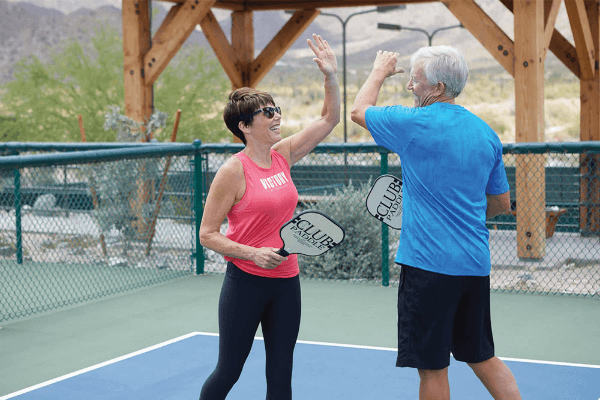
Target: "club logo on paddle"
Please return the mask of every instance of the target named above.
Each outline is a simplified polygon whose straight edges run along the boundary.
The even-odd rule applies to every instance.
[[[402,181],[393,175],[385,174],[376,179],[367,196],[366,201],[366,206],[369,213],[376,218],[387,225],[395,229],[401,229],[402,225]]]
[[[341,225],[323,213],[315,210],[308,210],[299,214],[291,220],[286,223],[280,230],[280,236],[284,243],[284,245],[277,253],[284,256],[291,254],[300,254],[310,256],[316,256],[322,254],[341,243],[345,236],[345,231]]]

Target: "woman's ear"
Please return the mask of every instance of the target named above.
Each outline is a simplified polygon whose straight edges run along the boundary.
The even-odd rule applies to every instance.
[[[249,126],[246,126],[245,122],[244,121],[240,121],[238,124],[238,128],[245,134],[246,134],[250,131]]]

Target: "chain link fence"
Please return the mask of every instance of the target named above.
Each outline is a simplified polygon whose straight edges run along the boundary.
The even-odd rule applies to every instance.
[[[194,273],[224,273],[227,264],[221,255],[200,247],[197,236],[205,198],[216,171],[231,156],[242,149],[241,145],[197,144],[155,144],[128,146],[101,144],[65,147],[54,144],[21,145],[20,155],[0,157],[0,321],[9,320],[165,281]],[[504,158],[511,191],[512,211],[489,220],[493,289],[498,291],[527,292],[595,296],[600,296],[600,144],[587,142],[566,144],[510,144],[504,146]],[[400,271],[394,260],[400,232],[380,223],[366,212],[365,199],[372,182],[380,175],[387,173],[403,177],[398,156],[372,144],[323,144],[294,166],[291,175],[299,193],[298,212],[316,208],[337,220],[346,230],[346,238],[341,245],[320,257],[299,257],[302,278],[375,283],[385,286],[397,284]],[[17,152],[13,144],[0,149],[13,154]],[[34,154],[40,150],[54,152],[46,154]],[[222,233],[228,228],[224,220]]]
[[[504,159],[510,186],[512,210],[488,221],[492,267],[491,277],[493,290],[502,291],[600,296],[600,143],[581,143],[529,144],[504,144]],[[382,174],[389,173],[401,178],[402,174],[399,157],[383,148],[368,144],[352,145],[321,145],[292,168],[291,176],[299,192],[298,211],[309,208],[322,211],[334,218],[346,229],[346,238],[342,244],[319,257],[299,257],[301,274],[303,278],[348,281],[365,281],[390,285],[397,284],[401,268],[394,261],[400,232],[381,224],[366,212],[365,200],[372,181]],[[204,153],[204,174],[207,187],[216,172],[226,159],[241,148],[228,147],[210,150]],[[207,250],[206,270],[210,272],[223,272],[226,266],[220,255]],[[226,220],[221,228],[224,234],[227,226]]]
[[[195,247],[193,192],[193,152],[188,149],[188,155],[169,155],[155,151],[143,158],[131,159],[143,150],[130,148],[85,152],[36,154],[30,152],[15,156],[2,157],[4,162],[13,158],[27,166],[16,169],[0,168],[0,321],[22,317],[174,279],[194,272],[193,251]]]

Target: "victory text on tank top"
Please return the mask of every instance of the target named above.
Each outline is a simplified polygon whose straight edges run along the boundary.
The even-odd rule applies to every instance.
[[[283,185],[289,181],[284,172],[281,172],[277,174],[272,176],[265,179],[260,179],[260,181],[265,189],[274,188]]]

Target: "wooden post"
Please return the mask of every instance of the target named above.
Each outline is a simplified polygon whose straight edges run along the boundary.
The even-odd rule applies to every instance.
[[[580,141],[600,141],[600,77],[598,61],[600,34],[600,15],[597,2],[587,0],[585,4],[586,14],[590,30],[590,34],[593,45],[592,50],[594,58],[591,63],[594,67],[590,76],[581,76],[580,83],[581,109],[580,118]],[[581,154],[580,167],[581,176],[580,189],[580,230],[582,235],[600,234],[600,156],[596,154]],[[578,49],[580,45],[576,44]],[[589,50],[586,55],[590,54]]]
[[[143,123],[148,121],[153,111],[153,89],[152,84],[147,84],[145,77],[144,58],[151,48],[150,12],[151,12],[150,0],[123,0],[122,5],[123,33],[124,67],[125,115],[134,120]],[[133,224],[138,231],[138,235],[142,235],[146,229],[142,211],[150,196],[148,183],[141,180],[137,184],[138,189],[136,198],[131,200],[131,205],[133,212],[138,218]],[[144,134],[141,141],[148,141]],[[143,174],[143,165],[141,175]]]
[[[539,142],[544,140],[544,33],[544,2],[533,0],[514,1],[515,41],[515,99],[516,121],[516,142]],[[538,259],[545,257],[545,155],[533,154],[517,155],[516,174],[517,222],[517,245],[519,258]]]
[[[253,17],[252,12],[244,11],[235,11],[231,13],[232,27],[232,45],[234,52],[237,56],[237,68],[241,73],[241,82],[242,86],[236,88],[236,83],[232,83],[233,90],[243,87],[251,87],[250,76],[250,72],[251,64],[254,58],[254,40]],[[233,136],[233,143],[241,143],[241,141],[237,136]]]
[[[123,0],[122,5],[123,31],[124,69],[125,111],[126,116],[138,122],[144,122],[151,116],[153,109],[153,98],[152,85],[145,85],[144,57],[151,47],[150,16],[150,0]]]
[[[242,87],[246,86],[250,87],[250,66],[254,58],[254,40],[253,17],[253,13],[246,11],[236,11],[231,13],[232,25],[232,46],[237,57],[242,77]],[[239,87],[233,87],[233,89],[237,89]]]

